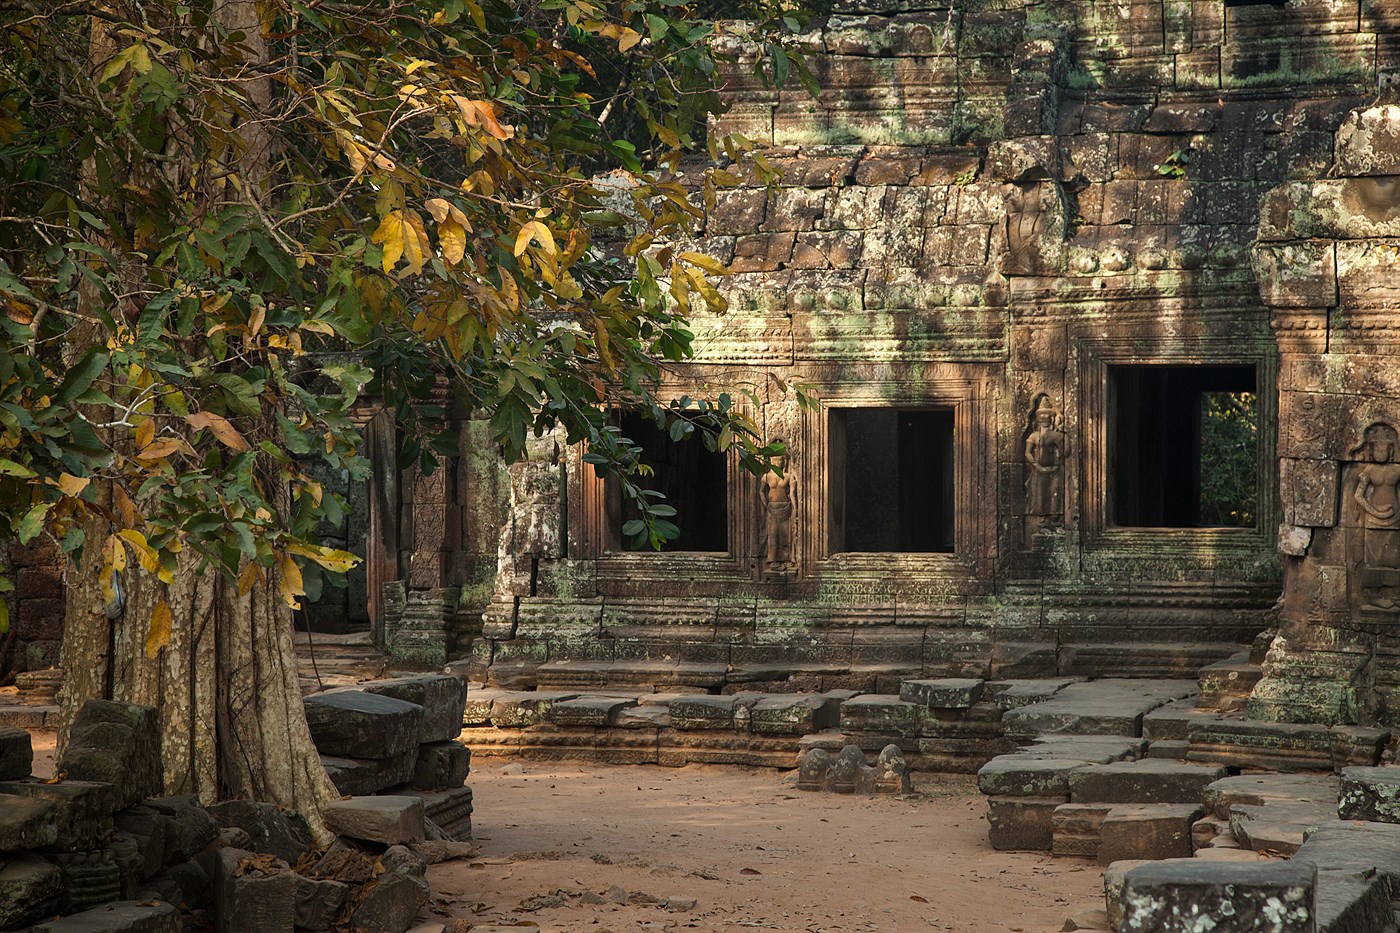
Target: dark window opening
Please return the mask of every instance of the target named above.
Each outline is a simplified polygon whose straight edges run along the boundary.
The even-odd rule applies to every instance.
[[[872,552],[951,553],[954,549],[954,413],[948,410],[836,409],[830,410],[831,551],[836,552]]]
[[[1255,368],[1249,366],[1118,366],[1110,368],[1110,463],[1109,478],[1113,525],[1130,527],[1255,527],[1257,520],[1258,404]]]
[[[637,485],[664,493],[664,502],[676,509],[677,515],[670,519],[679,529],[679,536],[663,545],[666,551],[726,552],[728,548],[728,485],[726,455],[706,448],[702,440],[695,436],[676,442],[653,422],[637,414],[623,413],[620,420],[622,434],[641,447],[643,461],[654,468],[654,476],[636,478]],[[651,550],[648,543],[635,544],[620,533],[621,526],[641,516],[632,501],[623,500],[619,511],[618,536],[623,548],[629,550]]]

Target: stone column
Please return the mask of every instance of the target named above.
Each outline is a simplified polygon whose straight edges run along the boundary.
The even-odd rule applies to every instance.
[[[1400,664],[1400,434],[1400,149],[1400,106],[1382,105],[1352,111],[1336,134],[1335,165],[1327,178],[1285,184],[1264,197],[1254,261],[1263,299],[1271,308],[1280,351],[1279,466],[1284,523],[1279,536],[1285,575],[1278,630],[1247,708],[1254,719],[1295,722],[1400,724]]]

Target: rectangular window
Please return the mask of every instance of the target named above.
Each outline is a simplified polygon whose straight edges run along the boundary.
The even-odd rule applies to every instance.
[[[1258,451],[1258,417],[1256,371],[1251,365],[1124,365],[1109,367],[1109,480],[1112,524],[1122,527],[1255,527],[1257,519]]]
[[[635,479],[640,487],[661,491],[678,514],[672,520],[680,530],[678,537],[665,545],[665,551],[724,552],[728,551],[728,484],[726,454],[706,449],[702,440],[695,436],[676,442],[653,422],[637,414],[623,413],[620,419],[621,433],[643,449],[642,461],[655,469],[654,475]],[[621,501],[616,533],[623,549],[650,550],[648,544],[635,545],[620,533],[621,526],[640,515],[631,501]]]
[[[836,408],[829,409],[830,551],[835,552],[876,552],[951,553],[954,549],[954,414],[951,410]]]

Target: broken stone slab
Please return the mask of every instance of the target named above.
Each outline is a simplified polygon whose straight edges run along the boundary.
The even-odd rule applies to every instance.
[[[119,812],[114,816],[115,828],[120,834],[129,839],[136,845],[142,860],[144,878],[150,878],[158,874],[166,863],[167,836],[173,833],[170,818],[147,806],[135,806]]]
[[[332,801],[323,807],[322,815],[328,829],[337,834],[361,840],[393,845],[420,841],[425,838],[424,813],[423,801],[417,797],[401,796],[369,796]]]
[[[616,712],[622,709],[638,705],[635,698],[592,696],[581,696],[573,699],[559,701],[550,705],[548,712],[549,721],[560,726],[576,726],[605,727],[613,724]]]
[[[1292,774],[1246,774],[1224,777],[1207,786],[1202,798],[1207,807],[1216,817],[1228,820],[1232,808],[1238,804],[1266,806],[1276,803],[1307,802],[1330,804],[1338,798],[1338,779],[1330,775],[1296,773]]]
[[[882,694],[862,694],[841,703],[840,730],[848,734],[863,733],[883,736],[914,737],[918,735],[925,709],[920,705],[903,701],[898,696]]]
[[[1200,803],[1207,786],[1225,775],[1224,767],[1192,764],[1170,760],[1148,758],[1134,761],[1123,761],[1077,769],[1068,776],[1071,801],[1075,803]]]
[[[735,728],[735,717],[736,707],[742,701],[738,695],[706,695],[681,695],[668,697],[665,705],[669,711],[672,728],[685,731],[720,729],[731,730]],[[750,703],[757,701],[757,694],[750,694]]]
[[[1354,766],[1342,769],[1337,802],[1337,815],[1343,820],[1360,820],[1389,823],[1400,823],[1400,767],[1362,767]]]
[[[1131,737],[1107,736],[1048,735],[1037,737],[1032,744],[1019,749],[1015,754],[1027,757],[1050,757],[1083,760],[1087,763],[1104,764],[1143,757],[1147,744],[1145,740]]]
[[[94,699],[84,703],[73,721],[69,741],[55,767],[57,773],[66,772],[71,780],[111,784],[114,809],[123,809],[146,797],[158,796],[164,789],[159,713],[154,707]]]
[[[1214,846],[1215,842],[1225,836],[1230,836],[1231,832],[1229,821],[1208,814],[1194,822],[1192,826],[1192,847],[1195,851]],[[1229,847],[1238,848],[1238,841],[1231,836],[1230,840]]]
[[[1280,723],[1237,720],[1193,723],[1188,736],[1191,746],[1187,756],[1189,761],[1213,763],[1234,767],[1247,767],[1278,771],[1331,771],[1333,767],[1333,737],[1325,726],[1297,723]]]
[[[669,728],[671,724],[669,710],[666,706],[647,705],[619,708],[615,713],[615,725],[620,728],[633,729],[649,729]]]
[[[1349,766],[1377,766],[1390,740],[1391,734],[1389,730],[1371,727],[1351,726],[1339,726],[1331,727],[1333,746],[1333,769],[1338,772]]]
[[[1082,760],[1053,758],[1039,759],[1013,755],[995,757],[978,771],[978,785],[981,792],[989,796],[1059,797],[1063,803],[1068,801],[1070,793],[1070,774],[1089,765]]]
[[[1007,711],[1002,719],[1007,735],[1029,737],[1046,733],[1141,736],[1143,717],[1152,710],[1172,701],[1194,695],[1199,687],[1192,681],[1158,680],[1134,680],[1109,678],[1090,682],[1070,684],[1047,700]]]
[[[982,697],[985,681],[968,677],[901,681],[899,696],[901,700],[933,709],[968,709]]]
[[[31,933],[180,933],[182,926],[181,915],[173,904],[161,902],[116,901],[59,919],[38,923],[32,927]],[[253,933],[253,927],[240,928]]]
[[[50,916],[58,912],[62,891],[61,873],[56,865],[33,853],[21,852],[0,856],[0,930],[22,927],[44,916]]]
[[[1146,757],[1159,759],[1185,761],[1190,748],[1189,740],[1159,740],[1150,743],[1147,750]]]
[[[423,710],[419,738],[420,743],[454,741],[462,731],[467,695],[466,678],[452,675],[423,675],[382,680],[363,685],[364,692],[381,695],[420,706]]]
[[[339,917],[349,897],[350,889],[346,883],[330,879],[316,880],[296,875],[295,916],[294,924],[297,930],[316,931],[329,930]]]
[[[463,726],[483,726],[490,725],[491,710],[495,700],[508,692],[502,690],[490,688],[471,690],[464,705],[463,720]]]
[[[749,728],[754,734],[769,735],[804,735],[835,727],[839,721],[841,700],[831,696],[793,694],[789,695],[767,695],[758,700],[749,711]]]
[[[254,849],[261,853],[269,853],[289,864],[296,864],[311,847],[311,838],[303,820],[298,814],[281,811],[273,804],[242,800],[231,800],[210,806],[207,811],[220,828],[237,828],[247,834]]]
[[[1379,933],[1396,929],[1395,913],[1391,903],[1392,887],[1386,878],[1377,874],[1329,870],[1318,870],[1315,903],[1316,922],[1319,933]]]
[[[1151,859],[1186,858],[1192,855],[1191,826],[1203,811],[1199,805],[1181,804],[1143,804],[1115,806],[1104,819],[1100,829],[1099,863],[1105,865],[1125,859]]]
[[[352,928],[375,931],[379,933],[402,933],[412,925],[419,911],[429,900],[429,887],[422,877],[401,869],[388,871],[379,878],[352,914],[351,923]]]
[[[0,727],[0,780],[17,780],[29,777],[32,770],[33,759],[32,742],[29,732],[24,729],[8,727]]]
[[[1307,834],[1320,824],[1336,820],[1335,806],[1324,803],[1289,801],[1262,806],[1238,804],[1231,807],[1229,822],[1232,834],[1244,848],[1276,855],[1292,855],[1300,848]]]
[[[322,754],[353,759],[385,759],[412,753],[419,743],[423,713],[423,707],[394,698],[352,689],[337,689],[306,696],[303,702],[313,742]]]
[[[0,803],[0,853],[42,848],[53,845],[58,839],[58,824],[56,818],[56,806],[55,802],[34,798],[11,798]]]
[[[1055,810],[1065,802],[1061,797],[993,796],[988,799],[989,842],[994,849],[1005,851],[1051,851],[1053,844],[1053,815]]]
[[[1056,678],[1054,679],[1025,679],[990,681],[985,684],[984,695],[989,695],[995,706],[1003,712],[1046,701],[1065,688],[1074,683],[1080,682],[1080,678]]]
[[[340,794],[354,796],[371,795],[412,781],[420,747],[392,758],[370,759],[358,759],[327,755],[319,756],[328,776]]]
[[[1199,709],[1194,698],[1170,703],[1144,714],[1142,735],[1150,742],[1167,740],[1180,741],[1188,741],[1191,729],[1196,725],[1213,723],[1221,721],[1223,715],[1217,711]]]
[[[420,745],[409,785],[416,789],[433,791],[462,786],[470,772],[470,750],[459,741],[452,741]]]
[[[298,876],[281,860],[233,848],[225,848],[218,851],[214,882],[216,906],[214,922],[216,933],[292,933],[296,914]]]
[[[435,826],[443,838],[450,841],[465,841],[471,838],[471,817],[473,810],[473,793],[470,786],[462,786],[443,791],[430,792],[407,789],[401,790],[399,796],[415,797],[423,802],[425,823],[425,832]]]
[[[578,694],[554,691],[506,693],[498,695],[492,703],[489,717],[490,723],[498,728],[524,728],[535,725],[549,718],[549,710],[554,703],[577,698]]]
[[[1336,821],[1319,824],[1307,837],[1301,848],[1293,856],[1292,861],[1314,864],[1320,871],[1326,870],[1359,873],[1381,874],[1388,878],[1393,891],[1400,891],[1400,825],[1357,821]]]
[[[1112,809],[1112,805],[1101,804],[1063,803],[1053,811],[1051,820],[1052,830],[1052,854],[1059,856],[1073,856],[1097,858],[1100,841],[1100,831],[1102,823]]]
[[[307,874],[312,878],[334,880],[350,885],[359,885],[368,882],[374,876],[376,855],[370,846],[363,846],[353,840],[337,838]]]
[[[1266,863],[1206,862],[1191,860],[1146,864],[1131,869],[1125,874],[1122,897],[1123,915],[1118,929],[1123,933],[1202,928],[1205,921],[1213,933],[1315,933],[1315,904],[1316,872],[1313,866],[1284,861]]]
[[[0,794],[46,801],[52,805],[49,818],[53,825],[54,841],[37,847],[58,850],[89,849],[99,847],[113,832],[114,795],[111,785],[104,783],[69,780],[55,784],[32,781],[0,782]],[[37,809],[29,806],[27,828],[31,831],[48,832],[39,828]],[[6,812],[18,810],[10,800],[0,797],[0,827],[4,826]]]
[[[218,837],[219,826],[194,795],[148,798],[142,805],[169,819],[167,862],[182,861],[196,857]]]

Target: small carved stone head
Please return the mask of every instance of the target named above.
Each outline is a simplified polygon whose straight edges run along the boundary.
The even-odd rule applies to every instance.
[[[1350,459],[1376,463],[1395,463],[1397,453],[1400,449],[1400,433],[1391,425],[1385,422],[1374,422],[1364,430],[1361,443],[1349,452]]]

